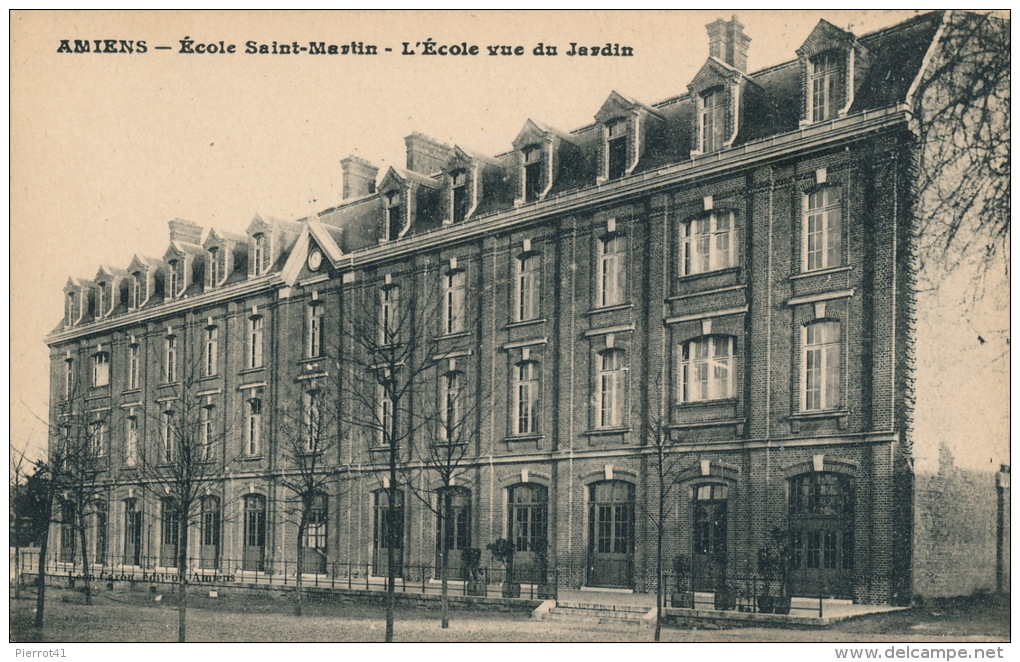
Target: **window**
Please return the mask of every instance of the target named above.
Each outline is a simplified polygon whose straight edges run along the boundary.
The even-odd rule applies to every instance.
[[[177,338],[174,336],[166,336],[164,346],[165,351],[164,356],[164,371],[165,383],[175,383],[177,376]]]
[[[65,325],[72,325],[77,320],[75,300],[75,292],[70,292],[66,294],[65,303]]]
[[[454,223],[459,223],[466,219],[469,209],[471,199],[466,171],[462,169],[458,169],[451,173],[452,185],[452,219]]]
[[[128,367],[127,384],[129,390],[139,389],[140,379],[139,371],[140,369],[140,348],[138,344],[132,344],[128,346]]]
[[[731,398],[735,397],[734,371],[735,373],[734,340],[733,336],[705,336],[685,342],[681,347],[680,382],[680,402],[695,402]]]
[[[308,306],[308,322],[307,329],[308,333],[307,346],[308,358],[314,358],[322,356],[324,335],[323,323],[325,306],[321,303],[317,303]]]
[[[843,262],[842,247],[841,188],[835,187],[825,187],[807,195],[804,229],[804,270],[809,271],[840,266]]]
[[[212,448],[214,441],[214,406],[201,407],[200,413],[199,444],[199,459],[206,462],[212,458]]]
[[[706,153],[718,151],[723,148],[725,140],[725,119],[726,115],[725,102],[725,91],[721,88],[715,88],[705,92],[701,98],[700,126],[701,130],[701,151]]]
[[[73,359],[68,359],[64,361],[64,394],[65,398],[70,398],[74,389],[74,363]]]
[[[220,251],[218,247],[210,247],[207,255],[209,267],[209,287],[214,287],[219,284],[221,277]]]
[[[813,123],[827,120],[836,116],[835,83],[839,68],[837,54],[833,52],[827,52],[817,56],[810,61],[810,100],[811,108],[810,116]]]
[[[99,282],[97,285],[97,316],[100,317],[104,315],[107,309],[109,299],[107,297],[107,282]]]
[[[627,121],[621,119],[608,124],[607,129],[608,134],[607,141],[607,179],[618,179],[626,174],[628,158]]]
[[[218,327],[214,326],[208,326],[205,330],[204,354],[203,371],[205,377],[215,376],[218,372]]]
[[[388,576],[389,570],[388,566],[389,548],[394,550],[395,576],[402,576],[402,572],[404,520],[404,501],[403,492],[393,489],[384,489],[375,492],[375,497],[373,543],[373,564],[372,575],[377,576]],[[391,496],[393,505],[391,513]]]
[[[178,549],[180,536],[180,514],[173,499],[164,497],[161,501],[161,545],[160,564],[167,567],[177,566]]]
[[[125,464],[128,466],[135,466],[137,462],[138,446],[138,417],[131,416],[126,419],[125,428]]]
[[[320,441],[320,410],[319,393],[316,391],[310,391],[304,394],[304,416],[305,438],[305,451],[310,453],[315,452],[319,449]]]
[[[680,276],[704,273],[737,266],[736,232],[733,214],[729,212],[713,212],[707,216],[693,220],[681,226]]]
[[[64,500],[61,504],[60,523],[60,561],[69,563],[74,562],[76,554],[76,510],[73,502]]]
[[[379,442],[383,445],[388,445],[394,433],[392,428],[394,419],[393,403],[390,394],[390,387],[382,385],[377,386],[377,398],[378,406],[377,413],[379,425]]]
[[[317,550],[324,553],[327,545],[327,533],[328,511],[326,494],[317,493],[312,496],[307,515],[306,525],[302,542],[302,546],[307,549]]]
[[[138,506],[137,499],[129,498],[124,501],[125,514],[124,531],[124,564],[128,565],[139,566],[141,557],[142,525],[142,513]]]
[[[805,325],[803,333],[802,370],[803,384],[802,404],[804,411],[817,411],[837,409],[840,404],[841,395],[840,384],[840,368],[841,330],[840,323],[836,321],[820,321]]]
[[[440,439],[449,442],[459,441],[463,435],[460,432],[463,383],[463,375],[459,372],[449,372],[441,377],[440,399],[441,409],[441,424]]]
[[[145,298],[145,286],[144,277],[141,272],[134,272],[132,275],[132,308],[140,308]]]
[[[183,289],[183,272],[182,261],[176,259],[168,261],[168,297],[171,298],[177,297]]]
[[[600,251],[598,269],[598,302],[601,307],[623,304],[625,298],[626,272],[626,238],[620,235],[614,235],[600,240]]]
[[[464,270],[451,270],[444,277],[444,333],[450,334],[464,331],[465,284],[466,280]]]
[[[532,202],[538,200],[542,192],[541,184],[543,163],[541,146],[533,145],[523,148],[524,166],[524,198],[525,202]]]
[[[250,456],[256,456],[260,454],[261,450],[262,408],[262,403],[260,399],[252,398],[247,402],[247,416],[245,434],[245,453]]]
[[[267,253],[268,247],[266,237],[263,233],[257,233],[252,236],[252,275],[257,276],[261,275],[264,271],[267,260]]]
[[[544,551],[547,543],[548,500],[547,489],[543,486],[535,484],[520,484],[511,488],[509,496],[511,532],[511,538],[516,552],[535,552]]]
[[[248,359],[248,369],[255,369],[263,367],[263,340],[264,318],[261,316],[255,316],[248,319],[248,345],[247,349]]]
[[[105,501],[97,501],[93,503],[93,520],[94,526],[95,554],[94,562],[99,564],[106,565],[107,560],[108,542],[108,509]]]
[[[399,312],[399,298],[400,294],[399,287],[395,285],[391,285],[382,289],[380,293],[380,343],[387,345],[397,342],[399,324],[398,318]]]
[[[174,460],[177,440],[175,439],[174,420],[175,412],[171,410],[163,411],[162,419],[161,432],[163,449],[162,458],[164,462],[169,464]]]
[[[97,458],[106,456],[107,450],[107,426],[105,421],[94,421],[90,426],[91,449],[93,457]]]
[[[538,432],[539,380],[539,364],[534,361],[525,361],[515,366],[515,387],[516,415],[514,429],[515,434],[521,435],[534,434]]]
[[[387,240],[392,241],[396,240],[403,228],[403,218],[401,202],[401,195],[399,191],[393,191],[386,194],[386,207],[387,229],[386,236]]]
[[[597,400],[596,422],[598,428],[610,428],[623,426],[624,417],[625,393],[625,380],[624,351],[616,349],[608,349],[598,355]]]
[[[201,501],[200,538],[200,567],[206,569],[213,569],[218,568],[221,522],[220,500],[214,496],[204,496]]]
[[[517,261],[517,286],[516,317],[517,321],[525,321],[539,318],[539,289],[540,257],[536,254],[527,254],[520,257]]]
[[[264,558],[266,539],[266,510],[265,497],[257,494],[249,494],[244,497],[243,552],[242,569],[250,571],[262,571],[264,567]]]
[[[795,581],[803,577],[817,583],[819,576],[831,580],[838,573],[803,575],[797,571],[803,568],[811,570],[848,571],[853,569],[854,555],[854,540],[853,533],[854,511],[853,504],[854,496],[852,480],[848,477],[830,472],[814,472],[794,477],[790,480],[789,501],[791,568],[794,572],[791,579]],[[850,578],[844,575],[844,582]]]
[[[694,554],[699,555],[704,555],[719,559],[725,558],[727,547],[727,502],[728,490],[726,485],[718,484],[698,485],[695,489],[694,518]]]
[[[445,550],[448,571],[452,570],[451,575],[459,579],[464,579],[460,563],[464,550],[471,548],[471,510],[470,503],[471,491],[465,488],[455,486],[441,488],[438,492],[438,507],[444,516],[437,518],[437,567],[442,563],[439,557]]]
[[[849,478],[839,474],[824,472],[817,472],[796,477],[790,481],[790,514],[827,515],[844,515],[852,512],[852,492]]]

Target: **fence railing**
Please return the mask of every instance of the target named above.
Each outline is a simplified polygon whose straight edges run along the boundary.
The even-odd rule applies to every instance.
[[[556,599],[559,585],[559,574],[554,568],[544,572],[524,571],[509,573],[504,569],[483,567],[469,571],[458,567],[447,568],[448,594],[457,596],[504,597],[531,599]],[[298,563],[292,560],[188,558],[186,565],[187,584],[194,586],[217,586],[240,585],[273,588],[291,588],[297,585]],[[139,557],[126,564],[121,558],[105,559],[89,564],[87,571],[79,559],[63,562],[58,557],[45,560],[46,576],[67,578],[71,585],[79,585],[87,577],[96,591],[113,582],[134,582],[156,584],[174,584],[178,582],[178,570],[168,559],[159,557]],[[385,563],[330,562],[313,564],[305,562],[302,569],[300,586],[309,588],[385,591],[389,579]],[[402,593],[441,594],[440,570],[434,565],[399,564],[394,575],[395,590]],[[23,554],[21,568],[22,576],[39,574],[39,554]]]
[[[717,579],[708,586],[696,584],[691,577],[684,577],[678,582],[676,575],[667,572],[664,578],[668,604],[674,607],[683,607],[698,610],[714,610],[756,613],[800,615],[820,618],[824,617],[824,600],[832,594],[822,582],[812,583],[799,582],[795,594],[780,591],[780,582],[774,579],[765,579],[760,575],[732,576]]]

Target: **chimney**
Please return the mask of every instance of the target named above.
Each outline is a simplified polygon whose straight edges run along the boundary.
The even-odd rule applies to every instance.
[[[201,244],[202,227],[195,223],[187,220],[177,218],[169,221],[170,240],[194,244]]]
[[[376,192],[376,179],[378,172],[378,168],[369,162],[353,155],[340,160],[343,176],[343,199],[359,198]]]
[[[450,147],[420,133],[414,133],[405,138],[406,150],[406,170],[427,174],[431,174],[441,170],[450,151]]]
[[[747,58],[748,46],[751,39],[743,33],[743,26],[734,14],[730,21],[717,20],[707,26],[709,38],[709,55],[722,61],[744,74],[747,70]]]

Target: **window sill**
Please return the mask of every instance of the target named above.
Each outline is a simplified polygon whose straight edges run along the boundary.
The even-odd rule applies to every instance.
[[[595,428],[582,432],[582,435],[590,437],[604,436],[626,434],[632,432],[632,428],[628,426],[623,426],[619,427]]]
[[[308,357],[301,359],[297,361],[297,365],[304,365],[318,363],[327,360],[325,356],[320,355],[313,357]]]
[[[506,324],[505,328],[509,329],[514,328],[524,327],[532,325],[542,324],[548,321],[547,318],[541,317],[543,318],[537,318],[526,320],[516,321]]]
[[[369,447],[369,452],[386,452],[390,451],[391,445],[377,445]]]
[[[264,457],[261,455],[244,455],[239,458],[241,461],[248,462],[261,461]]]
[[[160,384],[159,384],[157,388],[161,389],[177,387],[180,385],[179,382],[165,382]]]
[[[794,274],[789,277],[790,280],[797,280],[819,276],[848,272],[852,271],[852,267],[848,265],[808,271],[803,271],[800,273]]]
[[[207,375],[199,378],[196,382],[204,382],[213,381],[218,379],[222,376],[219,374],[213,374],[211,375]]]
[[[437,337],[437,340],[443,340],[470,337],[472,333],[469,331],[459,331],[454,333],[444,334]]]
[[[121,395],[124,396],[139,394],[141,393],[141,389],[139,388],[131,388],[133,389],[128,389],[121,392]]]
[[[531,433],[529,434],[512,435],[510,436],[504,437],[503,441],[507,443],[522,442],[533,442],[542,440],[545,436],[540,433]]]
[[[700,428],[716,427],[733,426],[737,426],[737,436],[743,436],[743,427],[747,421],[743,418],[728,418],[726,419],[718,419],[699,421],[695,421],[680,423],[673,423],[666,426],[671,430],[682,430]]]
[[[686,282],[695,281],[699,279],[728,274],[736,274],[740,272],[741,268],[740,265],[691,274],[681,275],[677,277],[677,282]]]
[[[253,368],[248,368],[240,371],[238,374],[243,375],[253,374],[265,371],[265,367],[263,366]]]
[[[584,313],[587,316],[597,315],[598,314],[631,309],[635,306],[631,303],[625,303],[623,304],[617,304],[609,306],[599,307],[595,307],[590,309]]]
[[[840,409],[838,410],[812,411],[791,413],[787,418],[791,428],[791,433],[799,433],[803,422],[808,421],[827,420],[836,419],[838,429],[843,430],[847,427],[849,414],[849,410]]]
[[[738,399],[734,397],[729,398],[724,398],[707,400],[684,402],[675,403],[676,408],[681,409],[702,408],[720,405],[734,405],[738,403]]]

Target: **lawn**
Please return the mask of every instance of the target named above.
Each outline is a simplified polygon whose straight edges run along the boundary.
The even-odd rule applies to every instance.
[[[918,642],[979,641],[1009,641],[1009,600],[957,601],[944,605],[854,619],[825,630],[747,628],[700,630],[664,628],[662,640],[676,642],[822,642],[914,641]],[[304,617],[294,617],[286,600],[270,598],[195,598],[195,606],[189,610],[189,642],[371,642],[383,640],[384,614],[382,607],[314,602],[306,605]],[[30,627],[35,596],[27,591],[24,600],[11,602],[11,640],[25,642],[168,642],[176,640],[177,612],[172,604],[156,601],[144,592],[100,592],[92,606],[84,606],[80,593],[52,588],[48,593],[45,628],[39,632]],[[396,616],[395,641],[421,642],[651,642],[652,630],[628,626],[590,625],[532,620],[526,613],[453,611],[449,630],[440,629],[438,610],[399,609]]]

